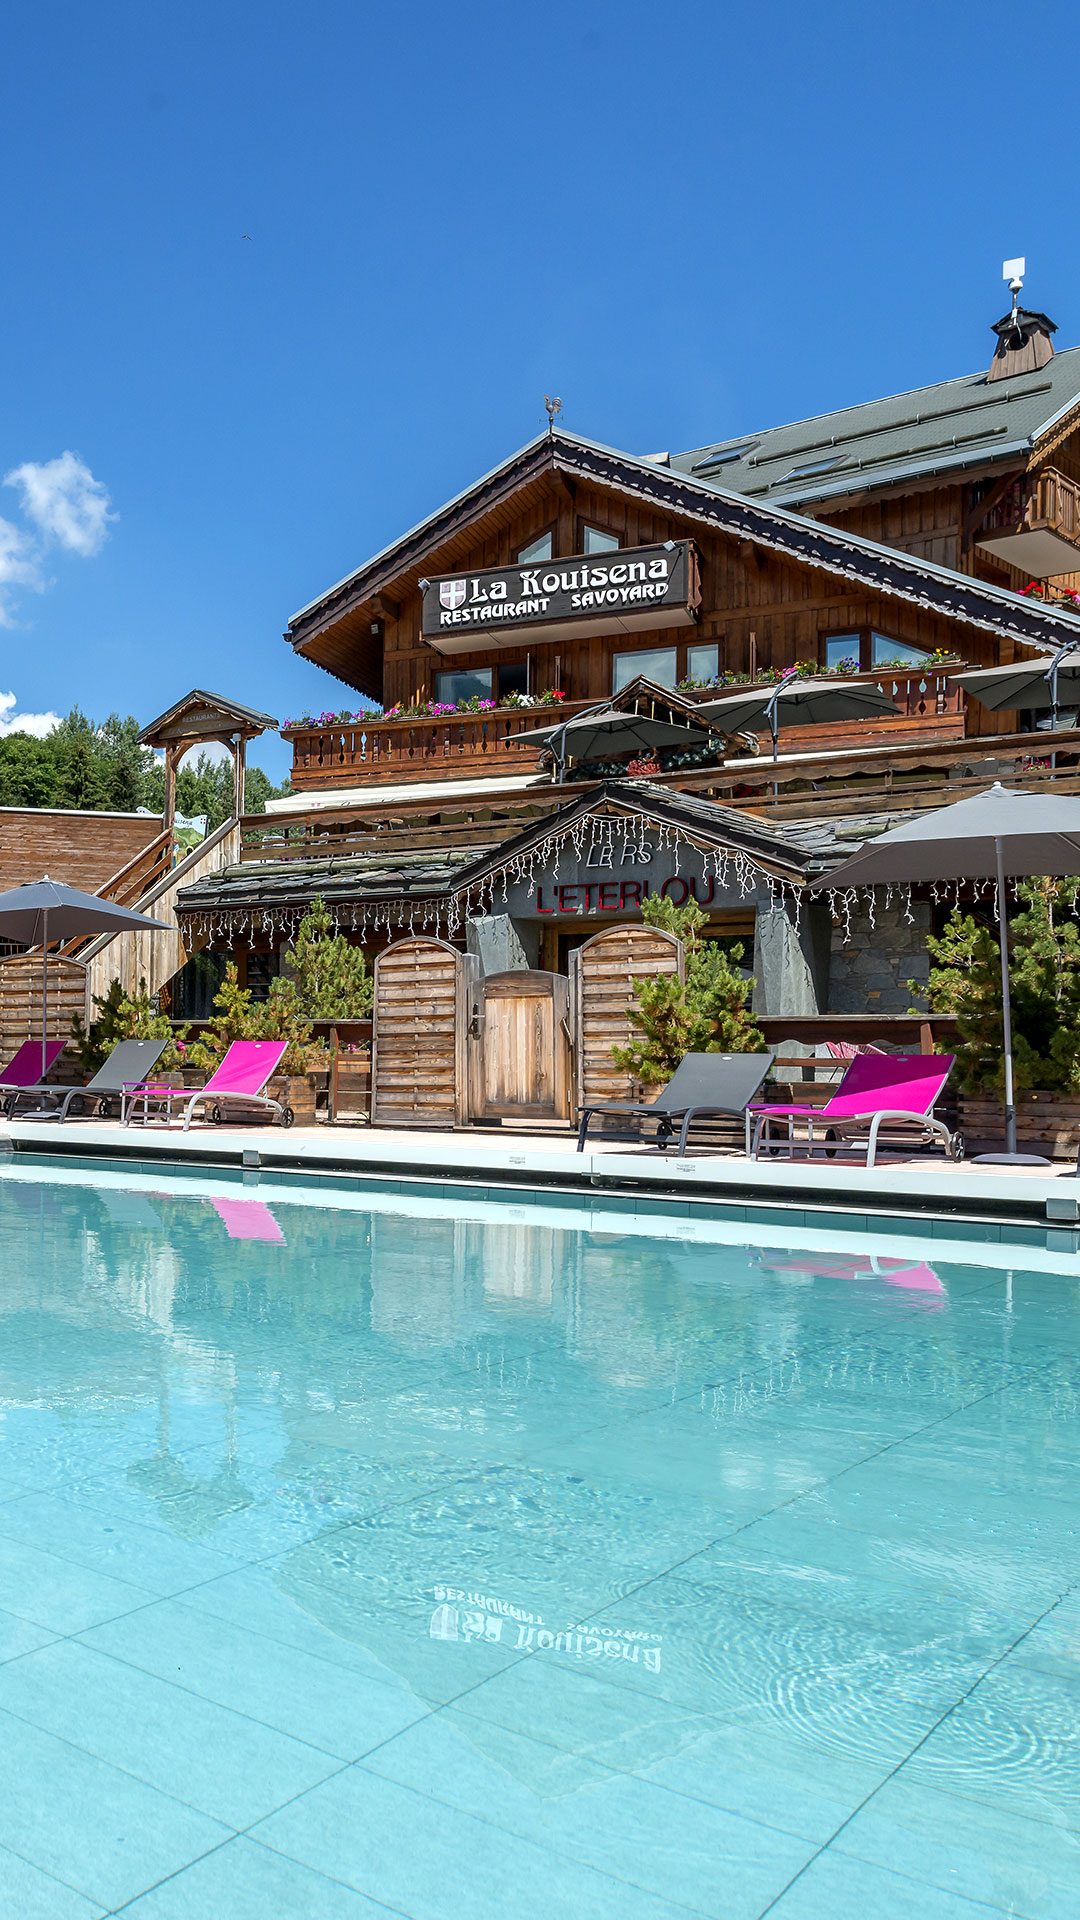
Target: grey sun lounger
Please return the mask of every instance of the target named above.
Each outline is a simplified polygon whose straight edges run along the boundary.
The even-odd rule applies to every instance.
[[[758,1092],[771,1065],[771,1052],[746,1054],[693,1053],[686,1055],[669,1082],[649,1102],[601,1102],[582,1109],[576,1151],[583,1151],[591,1119],[598,1113],[657,1120],[656,1138],[651,1142],[664,1150],[678,1130],[678,1155],[685,1154],[688,1132],[695,1122],[722,1117],[744,1117],[749,1152],[750,1117],[747,1108]]]
[[[84,1086],[67,1088],[43,1084],[18,1090],[11,1098],[10,1116],[15,1117],[19,1101],[30,1096],[52,1104],[41,1105],[22,1115],[24,1119],[45,1119],[63,1122],[76,1102],[89,1103],[101,1115],[107,1114],[111,1100],[122,1101],[125,1088],[141,1081],[151,1072],[168,1044],[167,1039],[129,1039],[118,1043],[100,1069]]]

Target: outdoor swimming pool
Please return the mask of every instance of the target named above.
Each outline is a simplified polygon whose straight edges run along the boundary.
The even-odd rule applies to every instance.
[[[1080,1906],[1079,1272],[1076,1254],[914,1238],[632,1217],[579,1228],[570,1209],[343,1195],[315,1188],[15,1165],[0,1180],[0,1916],[64,1920],[120,1911],[147,1920],[359,1920],[391,1912],[422,1920],[673,1920],[690,1912],[734,1920],[867,1920],[1072,1916]]]

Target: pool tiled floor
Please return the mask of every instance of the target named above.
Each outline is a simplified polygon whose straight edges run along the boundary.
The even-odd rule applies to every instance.
[[[369,1920],[390,1914],[409,1920],[993,1920],[1071,1920],[1080,1909],[1080,1272],[1067,1254],[929,1246],[830,1222],[827,1236],[731,1228],[710,1239],[607,1217],[582,1228],[553,1208],[437,1212],[231,1184],[228,1233],[207,1180],[191,1191],[141,1174],[60,1177],[19,1165],[0,1179],[0,1920]]]

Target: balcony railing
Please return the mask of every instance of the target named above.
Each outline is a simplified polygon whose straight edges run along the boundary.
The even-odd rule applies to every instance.
[[[298,791],[473,777],[480,773],[521,774],[536,772],[541,766],[542,747],[531,736],[597,703],[580,699],[553,706],[459,714],[437,719],[414,717],[288,729],[293,746],[292,785]],[[945,669],[883,671],[850,676],[883,687],[901,710],[900,718],[872,722],[868,728],[874,737],[925,731],[943,737],[963,737],[964,695],[950,686]],[[785,728],[784,743],[793,751],[804,742],[823,748],[867,738],[868,724],[860,721],[819,728]],[[716,697],[716,690],[701,690],[688,697],[695,703]]]
[[[981,530],[982,534],[1048,530],[1080,546],[1080,486],[1053,467],[1045,467],[1035,473],[1022,476],[1014,482],[988,514]]]
[[[527,774],[540,767],[540,744],[530,744],[529,735],[595,703],[586,701],[566,702],[555,707],[513,708],[437,718],[408,717],[392,720],[374,719],[345,725],[289,729],[294,755],[291,784],[299,791],[360,784],[465,777],[489,770]]]
[[[1045,467],[1036,472],[1018,477],[989,509],[974,536],[978,546],[1038,580],[1080,572],[1080,486],[1053,467]]]

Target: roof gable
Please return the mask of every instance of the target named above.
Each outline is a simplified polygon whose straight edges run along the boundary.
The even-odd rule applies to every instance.
[[[253,738],[268,730],[276,730],[279,724],[274,717],[204,690],[194,689],[146,727],[139,734],[140,743],[158,748],[187,739],[193,742],[237,734],[246,739]]]
[[[329,649],[320,640],[348,630],[363,635],[379,603],[411,592],[425,574],[452,571],[455,542],[462,556],[488,514],[554,478],[580,479],[677,516],[683,523],[722,532],[882,595],[893,597],[1038,649],[1054,646],[1066,633],[1080,635],[1080,616],[1028,600],[1008,590],[792,512],[772,501],[758,501],[700,475],[628,455],[563,431],[543,434],[293,617],[286,636],[298,652],[317,659]]]

